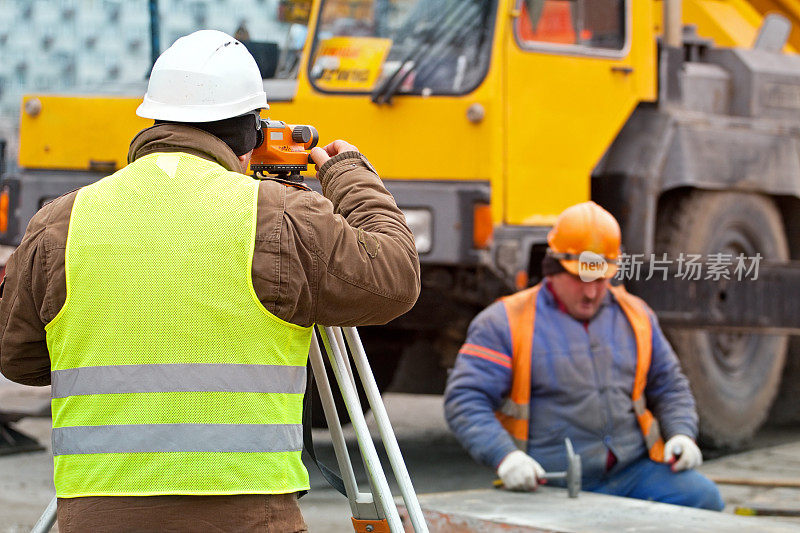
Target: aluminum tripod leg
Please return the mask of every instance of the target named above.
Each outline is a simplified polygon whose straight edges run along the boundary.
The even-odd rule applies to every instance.
[[[404,531],[397,508],[393,500],[387,479],[368,429],[364,415],[361,409],[356,390],[345,360],[346,352],[343,353],[332,328],[317,326],[335,376],[338,383],[354,429],[366,471],[373,488],[373,497],[382,510],[392,533],[400,533]]]
[[[347,339],[355,365],[360,377],[387,453],[394,474],[399,487],[415,532],[420,533],[428,531],[416,494],[381,397],[356,328],[350,327],[344,329],[344,334]]]
[[[360,493],[358,487],[336,407],[317,338],[314,332],[311,345],[309,356],[321,401],[327,422],[339,468],[343,481],[353,516],[358,518],[365,517],[384,518],[383,512],[376,504],[371,493]]]
[[[341,328],[326,328],[320,330],[323,341],[329,353],[333,350],[330,361],[341,367],[342,375],[346,371],[350,384],[355,388],[353,381],[353,372],[349,363],[348,346],[374,416],[394,474],[400,488],[414,531],[418,533],[427,533],[427,527],[409,475],[392,428],[358,333],[355,328],[344,328],[344,336]],[[379,480],[373,480],[373,488],[378,485]],[[328,348],[333,340],[336,347]],[[367,433],[369,444],[373,444]],[[360,416],[361,409],[357,408]],[[389,493],[386,498],[392,497]],[[357,394],[354,399],[358,401]]]
[[[54,495],[45,510],[31,531],[31,533],[45,533],[49,532],[56,521],[57,517],[57,497]]]

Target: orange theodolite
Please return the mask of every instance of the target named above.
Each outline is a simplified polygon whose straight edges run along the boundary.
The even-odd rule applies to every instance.
[[[254,149],[250,163],[250,168],[255,177],[267,174],[273,174],[283,179],[293,181],[302,182],[303,178],[299,172],[306,171],[310,160],[309,151],[318,144],[319,137],[318,132],[313,126],[305,125],[290,125],[282,121],[268,120],[261,119],[261,131],[263,138],[261,144]]]

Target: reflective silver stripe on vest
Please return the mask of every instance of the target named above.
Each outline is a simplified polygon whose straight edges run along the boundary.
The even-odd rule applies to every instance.
[[[661,437],[660,431],[660,427],[656,419],[653,417],[653,421],[650,427],[649,432],[644,438],[648,450],[652,448],[658,441]]]
[[[513,401],[507,397],[503,404],[500,408],[500,412],[505,415],[516,419],[527,420],[529,419],[529,414],[530,404],[520,404]]]
[[[299,394],[305,391],[306,368],[298,366],[240,364],[147,364],[143,365],[123,365],[84,367],[71,369],[56,370],[51,373],[53,399],[77,395],[127,393],[179,392],[241,392],[264,393],[288,393]]]
[[[82,426],[53,428],[53,455],[116,453],[202,452],[222,452],[226,453],[247,452],[293,452],[302,450],[302,424],[245,425],[233,424],[139,424],[141,425]]]
[[[645,442],[648,449],[651,449],[658,441],[661,437],[660,426],[657,420],[653,416],[648,435],[644,435]],[[642,416],[646,410],[646,405],[644,397],[641,397],[633,402],[634,413],[638,416]]]
[[[636,416],[641,416],[645,413],[646,409],[646,405],[644,395],[636,400],[633,401],[633,409]]]
[[[513,439],[514,443],[518,449],[527,453],[527,441],[518,439],[512,436],[512,441]]]

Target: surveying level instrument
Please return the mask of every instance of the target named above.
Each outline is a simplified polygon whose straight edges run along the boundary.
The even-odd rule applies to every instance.
[[[355,533],[401,533],[405,531],[385,473],[369,431],[356,388],[355,375],[350,363],[351,356],[365,392],[408,514],[414,533],[429,533],[415,492],[356,327],[326,327],[318,325],[313,335],[309,355],[309,359],[331,436],[344,490],[350,505]],[[322,350],[317,335],[321,340],[353,426],[368,480],[369,492],[360,492],[328,379]],[[57,498],[54,496],[30,533],[46,533],[51,529],[57,518]],[[326,468],[318,464],[326,478],[330,481]],[[309,450],[313,457],[313,448]]]
[[[309,151],[316,146],[319,140],[319,134],[313,126],[307,125],[291,125],[281,121],[260,119],[261,131],[264,140],[253,151],[250,162],[250,168],[253,172],[255,177],[271,174],[276,175],[282,179],[297,182],[303,182],[300,172],[306,171],[310,160]]]

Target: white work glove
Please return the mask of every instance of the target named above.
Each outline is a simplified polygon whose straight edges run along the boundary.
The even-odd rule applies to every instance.
[[[672,471],[675,472],[690,469],[694,469],[702,464],[702,455],[700,450],[693,440],[689,436],[678,434],[669,439],[666,443],[664,449],[664,460],[668,463],[672,463]]]
[[[506,488],[510,490],[523,491],[531,491],[536,489],[539,478],[545,476],[545,471],[538,462],[525,453],[519,450],[515,450],[507,455],[501,462],[497,469],[497,473]]]

